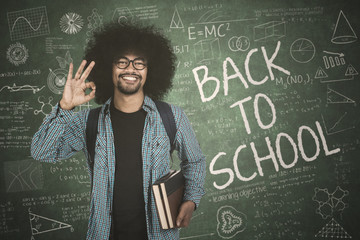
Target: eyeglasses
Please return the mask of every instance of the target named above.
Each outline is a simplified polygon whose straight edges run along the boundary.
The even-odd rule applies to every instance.
[[[120,69],[126,69],[132,62],[133,67],[137,70],[141,70],[145,69],[147,65],[145,60],[142,58],[136,58],[132,60],[130,60],[126,57],[122,57],[114,63]]]

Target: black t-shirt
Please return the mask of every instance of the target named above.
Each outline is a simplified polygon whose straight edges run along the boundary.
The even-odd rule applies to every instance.
[[[143,189],[142,144],[142,139],[146,113],[143,109],[133,113],[125,113],[118,110],[111,103],[110,111],[114,137],[115,153],[116,162],[115,167],[114,198],[113,196],[113,220],[112,231],[114,240],[124,240],[129,239],[133,240],[137,239],[142,240],[147,239],[145,208]]]

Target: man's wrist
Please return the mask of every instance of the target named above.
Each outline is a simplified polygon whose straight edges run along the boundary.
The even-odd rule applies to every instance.
[[[64,103],[63,100],[60,100],[59,105],[60,108],[64,110],[71,110],[75,108],[75,106],[69,106],[69,105]]]

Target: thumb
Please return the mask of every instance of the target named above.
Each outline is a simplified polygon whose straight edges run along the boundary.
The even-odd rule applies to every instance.
[[[176,219],[176,226],[179,227],[180,227],[183,220],[185,216],[185,211],[181,208],[180,207],[179,213]]]

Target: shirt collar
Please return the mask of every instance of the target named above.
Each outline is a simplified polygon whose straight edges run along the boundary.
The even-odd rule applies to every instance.
[[[147,112],[157,109],[154,101],[149,97],[145,95],[144,100],[144,102],[142,108]],[[112,99],[112,97],[110,97],[105,103],[103,107],[103,109],[105,112],[106,115],[109,112],[110,106]]]

